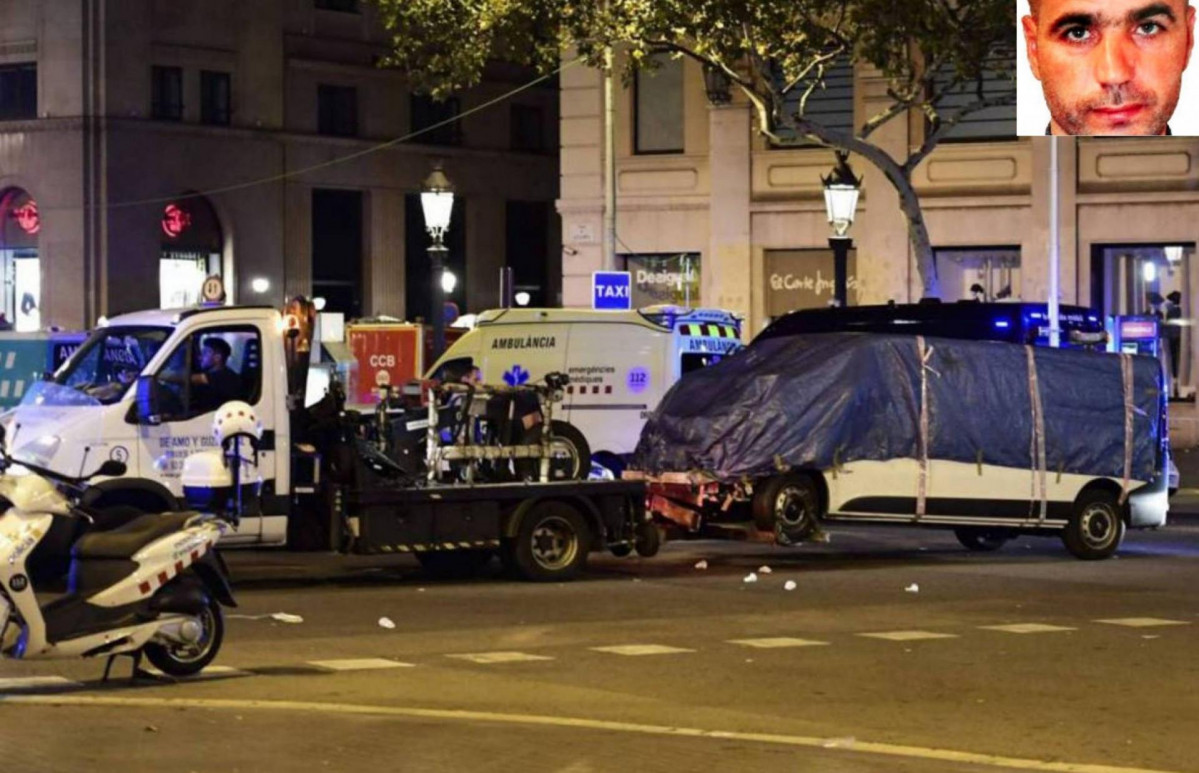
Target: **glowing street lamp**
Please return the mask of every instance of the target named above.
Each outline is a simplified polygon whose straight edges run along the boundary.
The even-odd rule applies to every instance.
[[[433,360],[437,359],[444,349],[444,297],[446,277],[444,267],[447,250],[444,244],[444,237],[450,224],[454,195],[452,185],[442,169],[440,163],[436,163],[433,170],[422,185],[421,202],[427,230],[432,240],[428,252],[432,267],[433,289],[432,319],[433,327]]]
[[[829,245],[834,250],[835,297],[839,307],[847,306],[847,274],[848,252],[852,245],[852,239],[847,234],[855,215],[862,179],[855,176],[848,162],[848,152],[836,150],[837,163],[830,175],[822,178],[828,220],[834,230],[834,236],[829,238]]]

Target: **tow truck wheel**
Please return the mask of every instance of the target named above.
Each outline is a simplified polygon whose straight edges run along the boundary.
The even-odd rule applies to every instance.
[[[1008,541],[1009,537],[999,531],[977,528],[963,527],[954,530],[954,534],[960,543],[969,550],[975,552],[992,552],[998,550]]]
[[[794,542],[801,541],[816,529],[819,516],[819,493],[815,483],[810,476],[798,473],[787,473],[769,478],[764,483],[756,484],[751,505],[754,522],[758,529],[766,531],[776,531]]]
[[[1115,494],[1108,491],[1091,489],[1080,494],[1075,503],[1074,511],[1062,534],[1062,539],[1068,551],[1076,557],[1085,560],[1095,560],[1107,558],[1114,554],[1121,544],[1125,530],[1122,509]]]
[[[517,573],[525,579],[535,581],[560,581],[573,578],[581,572],[585,565],[591,541],[590,531],[583,517],[571,505],[555,501],[544,501],[536,504],[522,517],[514,541],[510,547],[510,560]]]
[[[195,619],[198,623],[198,634],[194,642],[147,643],[143,649],[148,660],[158,669],[169,676],[182,677],[197,674],[210,664],[218,653],[223,640],[224,626],[223,615],[219,602],[214,598],[210,598],[209,603]]]

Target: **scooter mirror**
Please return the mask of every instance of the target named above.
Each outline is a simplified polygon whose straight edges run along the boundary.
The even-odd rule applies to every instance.
[[[121,477],[126,473],[127,467],[125,463],[117,460],[110,459],[103,462],[94,475],[110,477]]]

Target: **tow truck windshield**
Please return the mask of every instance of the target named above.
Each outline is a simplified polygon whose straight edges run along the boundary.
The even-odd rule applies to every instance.
[[[78,404],[77,397],[70,396],[71,392],[82,393],[104,405],[118,401],[133,384],[146,365],[173,332],[170,327],[109,327],[97,329],[53,376],[51,383],[70,390],[48,388],[40,389],[26,397],[41,397],[40,403]]]

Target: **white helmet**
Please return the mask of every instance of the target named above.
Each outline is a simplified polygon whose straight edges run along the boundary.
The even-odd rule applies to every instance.
[[[242,401],[230,401],[221,405],[215,415],[213,423],[213,435],[219,445],[223,446],[225,442],[237,436],[244,436],[252,438],[255,443],[261,439],[263,434],[263,426],[252,406]]]

